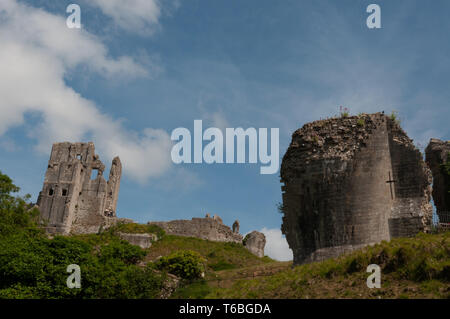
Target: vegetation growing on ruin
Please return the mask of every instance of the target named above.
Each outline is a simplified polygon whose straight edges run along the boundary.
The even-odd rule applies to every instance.
[[[340,117],[343,118],[349,117],[350,113],[350,110],[346,107],[344,107],[340,106]]]
[[[359,127],[363,127],[365,125],[365,121],[364,118],[360,118],[357,120],[357,124]]]
[[[391,113],[390,118],[392,121],[399,125],[400,125],[400,120],[398,115],[398,111],[394,110]]]

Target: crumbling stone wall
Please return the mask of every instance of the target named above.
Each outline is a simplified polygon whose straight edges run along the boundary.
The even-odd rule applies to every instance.
[[[52,150],[45,177],[43,188],[39,195],[37,204],[41,213],[40,218],[47,223],[47,231],[51,233],[96,233],[99,229],[108,227],[116,222],[116,209],[122,169],[119,157],[113,159],[108,182],[103,176],[105,167],[95,152],[94,143],[70,143],[66,142],[53,144]],[[95,171],[99,172],[96,176]]]
[[[292,141],[283,159],[281,167],[281,175],[283,203],[282,209],[284,213],[282,229],[293,252],[295,264],[321,260],[371,244],[399,236],[410,236],[428,229],[432,213],[432,209],[430,203],[430,173],[423,161],[420,153],[396,122],[381,113],[365,114],[357,117],[339,118],[317,121],[306,124],[292,135]]]
[[[242,243],[243,237],[238,233],[231,230],[232,229],[222,223],[220,217],[215,215],[214,218],[209,217],[201,218],[193,218],[190,220],[176,220],[165,222],[148,222],[148,224],[154,224],[164,229],[167,234],[180,236],[193,237],[214,241]]]
[[[156,234],[150,234],[146,233],[142,234],[132,233],[124,233],[120,232],[119,235],[121,239],[128,241],[131,245],[136,245],[144,249],[151,247],[152,243],[158,240],[158,238]]]
[[[444,166],[449,159],[450,153],[450,141],[440,141],[442,140],[432,138],[429,143],[425,151],[426,155],[426,161],[432,172],[433,176],[433,189],[432,193],[434,202],[436,206],[437,213],[440,222],[446,223],[450,223],[450,220],[448,216],[450,216],[450,177]]]

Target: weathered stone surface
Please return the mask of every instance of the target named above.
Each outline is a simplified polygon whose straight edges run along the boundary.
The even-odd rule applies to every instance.
[[[107,228],[116,223],[116,208],[119,190],[122,167],[119,157],[113,159],[108,182],[103,176],[105,167],[95,152],[94,143],[54,143],[52,150],[42,190],[39,195],[37,204],[39,207],[41,220],[47,222],[46,232],[67,234],[72,233],[94,233],[103,228]],[[98,172],[98,176],[93,176],[94,171]]]
[[[156,235],[157,234],[152,234],[144,233],[146,234],[127,233],[123,233],[119,232],[119,237],[124,240],[128,241],[131,245],[136,245],[144,249],[151,247],[152,243],[158,239]]]
[[[374,243],[394,237],[411,236],[420,231],[428,231],[431,223],[432,209],[430,202],[431,190],[431,173],[424,163],[420,152],[396,122],[383,114],[377,113],[351,117],[317,121],[306,124],[292,135],[292,141],[283,159],[281,167],[281,175],[283,203],[282,209],[284,213],[282,229],[293,252],[295,264],[321,260]]]
[[[233,223],[232,228],[233,232],[238,233],[239,233],[240,225],[240,224],[238,220],[237,220]]]
[[[190,220],[176,220],[165,222],[148,222],[148,224],[153,224],[159,226],[164,229],[167,234],[180,236],[195,237],[213,241],[241,243],[243,238],[241,234],[235,233],[227,226],[223,224],[221,218],[212,218],[207,217],[203,218],[193,218]]]
[[[159,299],[168,299],[176,290],[180,285],[181,280],[180,279],[180,278],[172,274],[166,274],[166,280],[164,281],[162,289],[159,296]]]
[[[244,245],[250,252],[259,257],[264,257],[264,248],[266,243],[266,239],[264,234],[260,232],[256,231],[254,231],[248,234],[247,234],[243,242]]]
[[[213,216],[213,220],[217,221],[218,223],[223,224],[223,222],[221,218],[219,217],[221,216],[215,215]]]
[[[425,151],[426,155],[426,161],[432,172],[433,176],[433,189],[432,193],[434,202],[436,206],[437,214],[439,217],[439,221],[443,223],[450,223],[450,177],[445,172],[443,165],[449,160],[450,152],[450,141],[442,141],[438,139],[431,139],[430,142]]]

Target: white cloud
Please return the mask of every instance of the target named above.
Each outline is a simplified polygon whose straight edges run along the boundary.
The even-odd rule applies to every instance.
[[[93,35],[83,30],[67,29],[64,17],[51,14],[41,9],[30,7],[13,0],[1,0],[0,5],[0,125],[0,137],[11,128],[20,125],[29,125],[26,115],[33,115],[39,119],[38,123],[30,130],[30,136],[38,141],[37,150],[48,153],[52,143],[58,141],[70,141],[93,140],[101,154],[110,158],[116,155],[120,156],[124,165],[124,173],[141,182],[145,182],[148,178],[160,175],[166,171],[171,165],[169,154],[171,145],[170,137],[165,131],[148,128],[141,133],[127,130],[121,122],[100,111],[93,102],[84,98],[65,83],[65,76],[76,67],[85,67],[91,72],[96,72],[108,78],[139,77],[149,75],[147,70],[129,57],[112,58],[108,56],[107,48]]]
[[[263,232],[266,237],[265,255],[267,255],[272,258],[281,261],[288,261],[293,260],[293,256],[292,251],[289,246],[284,235],[282,234],[280,229],[269,229],[265,227],[259,232]]]
[[[99,8],[102,12],[104,14],[112,18],[115,24],[126,30],[142,34],[152,34],[159,25],[158,21],[161,14],[161,8],[157,0],[129,0],[125,1],[121,0],[90,0],[85,3]]]

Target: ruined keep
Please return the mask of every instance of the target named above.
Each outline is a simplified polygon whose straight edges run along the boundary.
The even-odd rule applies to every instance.
[[[436,206],[436,212],[441,223],[450,223],[450,141],[442,141],[438,139],[431,139],[425,151],[426,157],[426,161],[432,172],[433,176],[433,189],[432,193],[434,202]]]
[[[75,233],[96,233],[102,228],[107,228],[116,222],[116,210],[122,170],[122,166],[119,157],[113,158],[108,181],[103,177],[105,167],[95,152],[94,143],[72,143],[64,142],[53,145],[42,191],[40,192],[37,203],[40,211],[41,220],[47,222],[46,231],[50,233],[60,233],[64,234]]]
[[[428,231],[431,225],[432,209],[430,202],[432,174],[422,159],[422,155],[395,120],[381,113],[314,121],[305,125],[293,133],[291,143],[282,161],[281,170],[282,193],[283,203],[281,209],[284,214],[282,228],[294,256],[294,264],[323,260],[371,244],[397,237],[412,236],[421,231]]]

